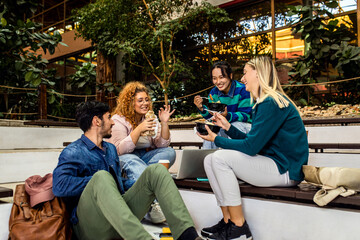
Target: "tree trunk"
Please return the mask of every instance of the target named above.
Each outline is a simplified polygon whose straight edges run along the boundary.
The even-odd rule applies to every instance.
[[[97,57],[96,78],[96,82],[99,87],[97,88],[96,93],[96,100],[99,101],[103,102],[108,103],[110,107],[112,107],[116,105],[116,100],[114,96],[114,94],[110,94],[106,92],[106,90],[103,85],[106,83],[110,82],[115,84],[116,82],[116,58],[103,55],[100,51],[97,51]]]
[[[165,80],[162,81],[159,81],[159,82],[161,86],[164,91],[164,105],[168,106],[169,102],[168,104],[168,93],[167,95],[168,83],[167,85]]]
[[[169,105],[168,100],[168,95],[165,91],[164,96],[164,103],[167,107],[168,103]]]

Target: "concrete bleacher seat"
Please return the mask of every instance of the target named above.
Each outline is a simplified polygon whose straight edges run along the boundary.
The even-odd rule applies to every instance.
[[[8,233],[9,235],[8,229],[10,212],[11,212],[12,203],[1,203],[0,206],[0,240],[8,240]]]
[[[308,136],[309,148],[316,152],[332,152],[340,152],[338,153],[351,152],[360,153],[360,126],[327,126],[305,127],[308,131]]]
[[[302,183],[297,187],[256,187],[246,183],[239,184],[242,197],[256,197],[264,199],[279,200],[284,200],[293,203],[307,203],[305,204],[316,206],[316,205],[313,201],[313,197],[318,189],[310,184]],[[343,197],[339,196],[328,204],[327,207],[334,207],[351,210],[360,210],[360,195],[358,194],[351,196],[347,197]],[[180,188],[212,192],[209,182],[198,181],[194,179],[184,179],[180,180],[175,180],[176,185]]]
[[[66,141],[73,141],[77,139],[83,132],[78,128],[64,128],[56,127],[52,128],[30,127],[0,127],[0,150],[28,149],[50,149],[63,148],[62,143]]]
[[[360,220],[360,210],[355,209],[347,210],[334,206],[330,208],[321,208],[305,202],[295,202],[285,198],[273,199],[258,195],[247,195],[243,197],[244,211],[255,239],[265,240],[282,239],[321,239],[356,239],[360,234],[360,230],[353,226]],[[57,163],[64,142],[71,142],[79,138],[83,131],[77,128],[69,128],[51,127],[47,128],[37,127],[0,127],[0,183],[23,181],[31,175],[44,175],[53,170]],[[195,222],[197,229],[214,224],[220,219],[221,213],[211,192],[202,190],[192,190],[181,188],[180,192]],[[324,126],[320,127],[306,127],[309,131],[309,143],[360,143],[360,126]],[[316,166],[332,166],[355,167],[360,168],[359,152],[349,153],[340,153],[326,152],[324,153],[310,153],[309,164]],[[198,148],[202,143],[202,139],[197,136],[193,129],[185,129],[177,128],[171,130],[172,143],[191,142],[196,146],[186,146]],[[11,204],[3,203],[0,207],[0,240],[7,239],[7,227]],[[181,150],[176,149],[177,159],[170,171],[175,172],[179,164],[178,160],[181,156]]]
[[[358,225],[360,217],[360,210],[343,210],[331,207],[323,208],[303,203],[295,203],[284,200],[275,200],[246,196],[242,198],[243,211],[246,219],[252,232],[254,240],[272,240],[276,239],[293,240],[305,240],[354,239],[358,239],[360,235],[360,229]],[[182,197],[194,221],[196,229],[201,229],[216,224],[222,217],[220,209],[217,205],[213,193],[203,191],[184,189],[179,189]]]
[[[360,216],[360,196],[356,195],[351,198],[343,198],[335,200],[325,208],[320,208],[312,202],[314,192],[302,192],[298,188],[290,189],[269,188],[261,189],[247,185],[242,187],[244,212],[247,220],[253,233],[254,239],[268,240],[279,239],[311,239],[357,239],[360,234],[360,230],[357,226]],[[215,198],[208,183],[193,182],[193,185],[183,184],[177,183],[181,194],[193,218],[197,229],[213,225],[221,219],[221,211],[217,206]],[[310,144],[349,144],[360,144],[360,126],[325,126],[320,127],[305,127],[309,132],[308,140]],[[360,150],[351,151],[338,148],[334,149],[329,149],[324,153],[310,153],[308,164],[322,167],[327,166],[332,167],[336,166],[343,167],[360,168]],[[183,136],[176,145],[189,146],[193,141],[196,148],[200,145],[198,141],[194,140],[194,133],[188,131],[189,136]]]
[[[305,127],[308,131],[308,135],[309,143],[360,143],[360,126],[317,126],[315,127]]]
[[[63,148],[62,143],[65,141],[75,141],[83,132],[77,128],[64,128],[56,127],[52,128],[30,127],[0,127],[0,168],[4,174],[0,174],[0,183],[24,181],[28,177],[32,175],[44,175],[49,172],[52,172],[57,163],[59,154]]]

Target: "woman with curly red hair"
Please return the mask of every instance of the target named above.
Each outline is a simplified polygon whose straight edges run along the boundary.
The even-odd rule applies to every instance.
[[[170,116],[175,112],[170,110],[170,106],[165,106],[158,111],[158,118],[161,122],[157,124],[156,117],[146,118],[145,115],[152,110],[152,103],[147,89],[145,85],[139,82],[128,82],[120,93],[117,101],[117,105],[112,114],[112,119],[115,124],[112,129],[112,136],[108,141],[116,146],[122,168],[125,172],[128,179],[125,183],[125,188],[130,188],[140,176],[147,166],[156,163],[160,160],[169,160],[170,166],[174,163],[176,155],[174,149],[168,147],[170,143],[170,133],[168,123]],[[149,214],[153,222],[160,222],[165,221],[163,214]],[[153,211],[157,212],[161,211],[158,206],[157,202],[153,207]],[[154,131],[152,135],[148,133]],[[155,215],[160,216],[162,217],[155,217]]]

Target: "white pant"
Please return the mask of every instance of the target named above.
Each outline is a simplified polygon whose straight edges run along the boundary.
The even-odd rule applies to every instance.
[[[241,131],[246,134],[250,131],[251,127],[251,124],[249,123],[237,121],[230,124],[235,127]],[[204,140],[202,148],[205,149],[215,149],[219,148],[214,144],[216,143]],[[227,138],[231,138],[225,133],[225,130],[221,129],[220,128],[220,132],[218,134],[219,136]]]
[[[300,182],[290,180],[288,172],[281,174],[279,172],[276,164],[272,159],[261,155],[250,156],[241,152],[233,150],[219,150],[206,156],[204,163],[205,170],[210,184],[215,195],[219,206],[236,206],[241,205],[241,197],[238,179],[242,180],[252,185],[260,187],[287,187],[296,185]]]

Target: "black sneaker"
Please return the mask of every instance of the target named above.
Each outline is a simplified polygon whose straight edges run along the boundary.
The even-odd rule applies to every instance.
[[[244,222],[243,226],[239,227],[229,220],[229,221],[224,228],[223,228],[219,231],[209,236],[208,235],[208,239],[225,240],[252,240],[252,235],[250,231],[249,227],[246,221]]]
[[[210,227],[204,228],[201,230],[201,234],[203,237],[207,237],[215,233],[220,231],[220,230],[226,226],[226,222],[225,224],[224,219],[221,219],[218,223]]]

